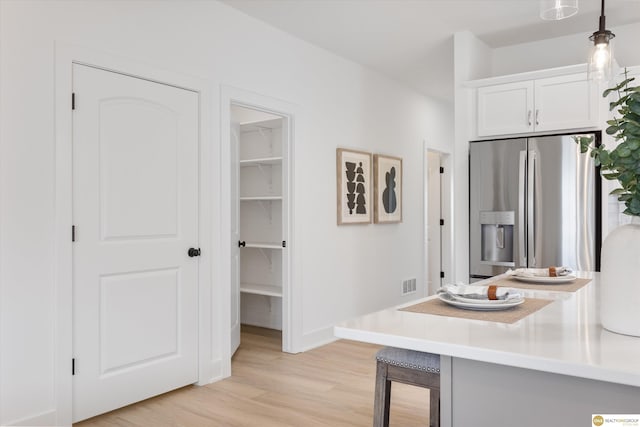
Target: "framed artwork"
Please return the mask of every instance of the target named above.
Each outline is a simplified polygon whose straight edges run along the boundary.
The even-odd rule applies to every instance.
[[[374,223],[398,223],[402,222],[402,158],[374,154],[373,158],[374,160]]]
[[[339,148],[336,149],[337,196],[337,225],[350,224],[367,224],[371,222],[373,206],[372,199],[372,176],[371,169],[372,165],[370,153]]]

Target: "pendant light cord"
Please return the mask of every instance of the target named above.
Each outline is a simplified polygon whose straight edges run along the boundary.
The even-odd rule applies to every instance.
[[[599,20],[599,32],[603,32],[606,31],[605,28],[605,0],[602,0],[601,3],[601,14]]]

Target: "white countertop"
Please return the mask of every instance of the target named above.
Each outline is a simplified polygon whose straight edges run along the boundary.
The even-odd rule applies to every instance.
[[[577,276],[594,280],[576,292],[553,292],[553,285],[546,285],[543,290],[522,290],[525,296],[555,300],[551,304],[515,323],[511,324],[455,318],[402,311],[395,307],[343,322],[335,326],[334,333],[337,337],[504,365],[555,373],[640,387],[640,338],[621,335],[606,331],[600,324],[598,307],[599,273],[578,273]],[[429,298],[403,305],[409,306]]]

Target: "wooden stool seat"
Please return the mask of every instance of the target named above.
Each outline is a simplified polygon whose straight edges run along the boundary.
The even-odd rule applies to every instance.
[[[440,367],[440,355],[390,347],[385,347],[377,352],[376,356],[377,366],[374,405],[374,427],[389,427],[389,421],[391,390],[391,383],[394,381],[430,389],[430,427],[439,427]]]

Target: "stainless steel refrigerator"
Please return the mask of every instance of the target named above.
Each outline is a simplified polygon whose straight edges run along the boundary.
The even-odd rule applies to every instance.
[[[592,158],[587,154],[581,154],[572,134],[540,137],[470,142],[470,282],[500,274],[511,268],[527,267],[542,268],[553,266],[569,266],[576,270],[599,271],[601,182]],[[590,136],[599,144],[600,133],[579,135]]]

